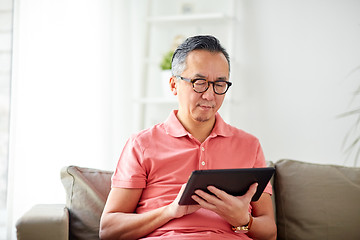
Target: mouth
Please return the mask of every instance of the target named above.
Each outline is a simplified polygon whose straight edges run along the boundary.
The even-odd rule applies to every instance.
[[[208,104],[197,104],[197,106],[204,110],[209,110],[214,108],[215,106],[216,105]]]

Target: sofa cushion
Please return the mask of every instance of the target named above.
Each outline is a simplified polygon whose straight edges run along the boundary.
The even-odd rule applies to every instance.
[[[360,239],[360,231],[359,227],[360,219],[360,168],[354,168],[339,166],[314,164],[289,160],[281,160],[276,163],[275,185],[278,235],[278,239],[289,239],[293,240],[302,239],[325,239],[329,240],[336,239]]]
[[[69,213],[67,207],[63,204],[37,204],[28,211],[20,218],[17,220],[16,225],[17,240],[50,240],[48,239],[57,240],[68,240],[69,230]]]
[[[111,187],[111,180],[112,172],[95,169],[76,167],[78,166],[68,166],[61,169],[61,180],[66,192],[66,204],[70,214],[70,239],[98,239],[100,218],[108,195]]]

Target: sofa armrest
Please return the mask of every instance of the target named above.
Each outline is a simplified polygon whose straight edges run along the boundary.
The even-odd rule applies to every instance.
[[[17,235],[17,239],[22,240],[28,240],[32,239],[43,240],[47,239],[58,240],[68,240],[69,236],[69,214],[68,210],[64,204],[40,204],[34,206],[19,219],[16,224]]]

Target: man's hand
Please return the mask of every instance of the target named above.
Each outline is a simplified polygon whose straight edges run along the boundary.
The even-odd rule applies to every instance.
[[[196,211],[202,207],[199,205],[180,205],[178,204],[184,190],[186,186],[186,184],[183,184],[175,200],[169,205],[168,206],[168,210],[172,217],[175,218],[179,218],[185,215],[190,214]]]
[[[195,191],[196,195],[191,196],[201,207],[212,211],[216,213],[223,218],[230,224],[233,226],[239,226],[247,224],[249,221],[249,208],[251,200],[256,191],[258,183],[253,183],[250,187],[246,194],[240,197],[237,197],[230,195],[223,191],[213,186],[209,186],[208,190],[215,195],[212,195],[200,190]]]

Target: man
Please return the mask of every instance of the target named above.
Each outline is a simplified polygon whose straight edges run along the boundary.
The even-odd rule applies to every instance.
[[[258,202],[250,202],[256,190],[257,185],[253,184],[245,195],[238,197],[232,196],[221,190],[211,186],[208,189],[216,196],[197,190],[193,198],[199,205],[181,206],[178,202],[191,171],[199,169],[241,168],[264,167],[265,163],[261,147],[258,141],[255,137],[225,123],[217,112],[223,102],[226,93],[231,84],[229,80],[230,63],[228,54],[216,38],[209,36],[197,36],[186,39],[175,51],[172,62],[172,77],[170,81],[171,92],[178,97],[179,109],[172,112],[166,121],[131,137],[125,145],[112,180],[112,187],[105,206],[100,225],[100,238],[105,239],[251,239],[276,239],[276,233],[271,196],[271,187],[269,183]],[[232,229],[242,229],[246,230],[241,232]]]

